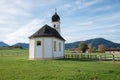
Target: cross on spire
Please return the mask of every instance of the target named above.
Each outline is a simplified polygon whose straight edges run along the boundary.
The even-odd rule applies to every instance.
[[[55,7],[55,13],[57,13],[57,9]]]

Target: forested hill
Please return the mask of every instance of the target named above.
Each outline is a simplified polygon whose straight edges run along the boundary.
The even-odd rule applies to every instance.
[[[107,40],[103,38],[94,38],[96,39],[91,39],[83,41],[87,44],[92,44],[92,47],[94,47],[98,48],[98,45],[102,44],[105,45],[106,48],[115,48],[119,47],[120,49],[120,44],[119,43],[115,43],[111,41]],[[66,43],[65,45],[65,49],[73,48],[77,48],[81,42],[84,42],[82,41],[79,41],[71,43]]]

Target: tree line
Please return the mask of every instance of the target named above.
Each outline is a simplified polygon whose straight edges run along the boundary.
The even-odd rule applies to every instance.
[[[89,54],[90,53],[95,52],[97,51],[103,53],[105,53],[105,45],[102,44],[98,45],[98,50],[96,47],[92,47],[92,44],[88,44],[88,46],[85,42],[81,42],[79,46],[79,50],[80,52],[85,53],[87,50]]]

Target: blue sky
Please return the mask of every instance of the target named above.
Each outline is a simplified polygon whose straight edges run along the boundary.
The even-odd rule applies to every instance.
[[[61,28],[62,36],[66,39],[66,43],[77,41],[80,41],[95,38],[101,37],[112,41],[118,43],[120,43],[120,0],[0,0],[0,41],[3,41],[11,45],[16,43],[19,42],[29,42],[29,41],[28,37],[38,30],[39,29],[45,24],[47,24],[51,26],[51,17],[54,13],[55,12],[55,8],[57,8],[57,12],[59,15],[61,19]]]

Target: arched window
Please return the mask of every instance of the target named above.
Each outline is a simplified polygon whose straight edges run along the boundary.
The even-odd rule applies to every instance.
[[[37,41],[37,46],[41,46],[41,41]]]
[[[61,51],[61,42],[59,42],[59,51]]]
[[[54,51],[56,51],[56,41],[54,41]]]

